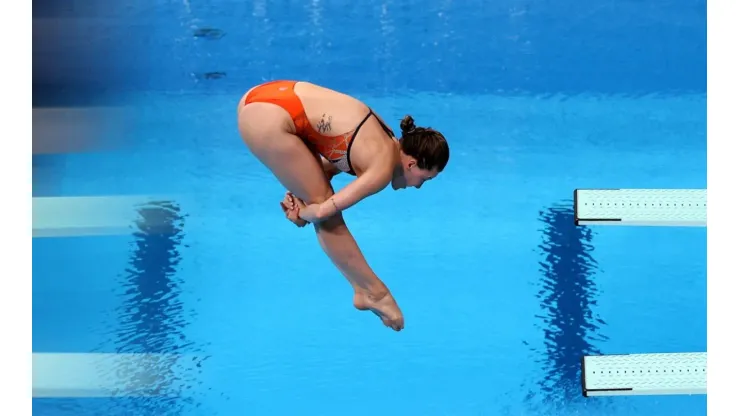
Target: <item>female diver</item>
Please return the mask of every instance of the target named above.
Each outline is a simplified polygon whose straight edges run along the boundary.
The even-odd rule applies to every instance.
[[[271,81],[252,88],[240,100],[237,111],[239,133],[250,151],[268,168],[288,191],[281,205],[287,218],[299,226],[313,223],[321,247],[354,288],[354,306],[361,310],[370,310],[380,317],[385,325],[397,331],[404,328],[404,319],[401,311],[386,285],[377,277],[367,263],[344,221],[342,212],[365,198],[382,190],[390,183],[394,190],[410,187],[419,188],[444,170],[449,158],[449,149],[445,137],[436,130],[415,126],[413,118],[406,116],[401,122],[402,137],[396,141],[393,131],[364,103],[352,97],[309,82],[293,81]],[[357,178],[335,194],[330,182],[332,177],[343,171]]]

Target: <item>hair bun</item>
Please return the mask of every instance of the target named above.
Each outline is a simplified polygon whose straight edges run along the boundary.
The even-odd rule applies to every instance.
[[[403,134],[409,133],[411,132],[416,128],[414,120],[410,115],[406,115],[401,121],[400,124],[401,130]]]

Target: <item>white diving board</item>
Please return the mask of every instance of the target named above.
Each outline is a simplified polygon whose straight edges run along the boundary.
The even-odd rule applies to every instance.
[[[33,237],[56,237],[102,235],[121,235],[130,233],[135,221],[140,218],[136,210],[158,199],[146,196],[101,196],[97,197],[34,197],[32,201],[32,209]]]
[[[575,225],[612,225],[635,226],[684,226],[707,227],[707,189],[575,189],[574,194]]]
[[[191,355],[166,354],[104,353],[32,353],[32,397],[39,398],[127,397],[150,397],[167,395],[165,388],[182,382],[187,373],[196,369],[200,360]]]
[[[601,396],[630,395],[707,395],[706,380],[707,352],[695,352],[693,353],[634,354],[618,355],[584,356],[581,364],[582,378],[582,393],[584,397]]]

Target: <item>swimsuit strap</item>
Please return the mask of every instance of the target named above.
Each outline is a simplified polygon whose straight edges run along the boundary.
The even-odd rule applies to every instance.
[[[394,137],[393,131],[381,121],[379,117],[374,113],[372,109],[368,109],[368,113],[358,125],[355,129],[349,142],[346,154],[346,158],[349,169],[348,174],[356,175],[352,166],[350,155],[351,148],[357,135],[359,131],[363,125],[370,117],[370,116],[374,116],[381,126],[386,133],[392,138]]]

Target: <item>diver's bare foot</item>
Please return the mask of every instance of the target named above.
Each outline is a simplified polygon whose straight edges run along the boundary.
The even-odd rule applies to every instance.
[[[373,296],[366,292],[362,291],[356,291],[354,297],[354,306],[360,310],[369,310],[376,314],[383,322],[387,326],[397,331],[399,331],[404,328],[404,319],[401,311],[396,302],[388,290],[383,293],[376,296]]]

